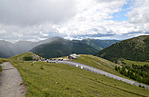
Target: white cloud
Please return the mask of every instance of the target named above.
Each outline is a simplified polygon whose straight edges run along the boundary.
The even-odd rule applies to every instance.
[[[78,38],[81,39],[91,37],[91,38],[110,39],[124,39],[135,36],[139,35],[146,34],[149,32],[149,27],[148,29],[149,23],[149,9],[148,5],[149,1],[145,0],[136,0],[134,5],[128,8],[132,9],[127,15],[130,21],[126,21],[118,22],[112,20],[113,16],[111,15],[116,12],[120,12],[126,9],[122,9],[123,5],[128,3],[127,0],[25,0],[21,1],[17,0],[0,0],[0,39],[3,39],[14,42],[20,40],[29,40],[33,41],[42,40],[50,37],[59,36],[71,39],[76,38],[74,39]]]
[[[149,5],[149,0],[136,0],[134,6],[134,8],[132,9],[133,10],[128,13],[129,19],[130,22],[133,23],[149,23],[149,8],[148,3]]]
[[[0,23],[8,25],[8,24],[15,25],[23,26],[26,25],[32,25],[44,23],[44,22],[57,23],[66,19],[72,16],[75,12],[73,11],[74,9],[75,2],[72,0],[20,0],[22,1],[18,0],[0,0]]]
[[[117,12],[121,10],[123,5],[126,3],[125,0],[114,0],[111,2],[99,0],[98,2],[95,0],[93,3],[93,0],[88,0],[86,1],[83,0],[84,2],[82,2],[78,4],[78,8],[81,8],[78,11],[77,15],[76,15],[70,19],[70,20],[65,23],[61,24],[61,26],[58,25],[56,28],[60,32],[65,33],[69,36],[73,37],[74,36],[84,35],[91,34],[96,34],[100,33],[102,34],[106,34],[108,29],[104,24],[105,19],[110,19],[112,18],[111,14],[115,12]],[[97,31],[91,30],[95,28],[99,30]],[[85,4],[83,3],[85,2]],[[83,9],[82,7],[83,5]],[[86,5],[88,6],[85,6]]]

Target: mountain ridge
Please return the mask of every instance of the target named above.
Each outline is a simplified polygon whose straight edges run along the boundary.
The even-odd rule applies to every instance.
[[[39,55],[43,57],[50,58],[54,57],[58,57],[67,56],[72,53],[83,54],[94,54],[99,51],[94,48],[86,44],[80,43],[81,42],[76,43],[72,41],[64,39],[59,39],[50,43],[43,44],[36,47],[31,50],[30,51]]]
[[[57,40],[61,40],[59,39],[63,40],[63,38],[59,37],[51,37],[53,38],[49,38],[45,40],[37,41],[39,42],[24,41],[19,41],[15,43],[12,43],[4,40],[0,40],[0,57],[6,58],[16,55],[20,54],[24,52],[28,52],[29,51],[35,47],[43,44],[50,43]],[[103,40],[90,39],[90,41],[86,41],[85,39],[83,40],[72,40],[71,41],[79,43],[82,43],[83,46],[83,44],[87,45],[86,44],[98,50],[100,50],[114,43],[114,42],[110,42],[110,39],[109,42],[111,43],[107,44],[106,42],[108,41],[106,39],[105,42],[100,42]],[[65,42],[60,42],[62,43],[69,43],[67,42],[66,41],[66,39]],[[68,40],[68,42],[69,41],[71,40]],[[113,41],[112,39],[111,41]],[[118,41],[114,41],[116,42]]]
[[[103,50],[98,52],[96,55],[97,56],[110,60],[112,60],[116,58],[122,58],[130,60],[139,61],[145,61],[149,60],[149,35],[145,35],[141,36],[135,37],[128,39],[124,40],[114,44]]]

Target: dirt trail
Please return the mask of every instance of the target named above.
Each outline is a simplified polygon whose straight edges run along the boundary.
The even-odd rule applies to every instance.
[[[24,86],[22,78],[16,68],[15,68],[10,64],[12,63],[6,62],[2,64],[1,63],[2,68],[2,72],[0,78],[0,97],[25,97],[25,86]]]

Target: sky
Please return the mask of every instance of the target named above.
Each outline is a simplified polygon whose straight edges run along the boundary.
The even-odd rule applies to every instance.
[[[46,39],[52,37],[62,37],[66,39],[84,39],[88,38],[95,39],[113,39],[122,40],[143,35],[149,35],[149,0],[0,0],[0,40],[4,40],[12,42],[22,41],[37,41]]]

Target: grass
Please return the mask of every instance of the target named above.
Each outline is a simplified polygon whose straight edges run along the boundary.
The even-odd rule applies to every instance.
[[[21,54],[8,58],[11,60],[16,60],[23,61],[24,56],[25,57],[28,57],[33,55],[37,55],[31,52],[26,52]]]
[[[149,62],[146,62],[134,61],[123,59],[123,62],[130,66],[133,65],[131,64],[143,66],[144,65],[149,64]]]
[[[0,58],[0,64],[4,63],[2,62],[7,62],[8,60],[4,58]]]
[[[1,58],[0,59],[0,64],[2,64],[3,62],[7,62],[7,59]],[[2,71],[2,66],[0,65],[0,75]]]
[[[50,63],[42,62],[36,62],[34,63],[30,62],[12,61],[11,59],[11,63],[17,68],[21,75],[25,84],[27,85],[28,90],[28,94],[26,94],[26,97],[74,97],[96,97],[94,96],[103,97],[148,97],[149,95],[149,90],[148,90],[138,87],[110,78],[84,70],[71,66],[63,64]]]
[[[103,70],[108,72],[125,78],[128,78],[124,76],[119,73],[120,72],[115,71],[115,67],[117,64],[111,62],[105,59],[91,55],[80,55],[80,57],[79,57],[75,60],[71,60],[73,61],[81,63],[94,67],[98,69]]]
[[[0,64],[0,75],[2,71],[2,66]]]

